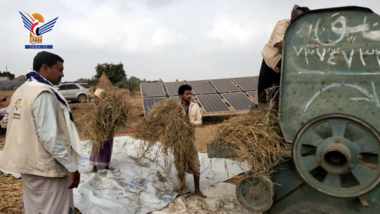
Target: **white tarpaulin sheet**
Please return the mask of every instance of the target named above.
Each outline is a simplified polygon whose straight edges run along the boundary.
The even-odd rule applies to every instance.
[[[236,197],[235,190],[236,186],[232,184],[226,183],[219,183],[211,186],[203,190],[203,194],[208,197],[204,199],[193,195],[182,195],[176,198],[174,202],[170,204],[162,210],[152,212],[152,214],[171,214],[175,213],[184,214],[208,214],[212,213],[225,214],[253,214],[240,205]]]
[[[81,182],[78,189],[74,190],[74,200],[75,205],[83,214],[118,213],[146,213],[164,208],[175,199],[178,194],[175,190],[177,186],[176,171],[174,165],[169,163],[172,161],[166,161],[165,156],[157,152],[158,146],[151,148],[150,152],[145,154],[145,158],[140,158],[143,152],[144,145],[142,141],[134,139],[130,137],[115,137],[114,144],[110,167],[115,168],[115,170],[100,170],[96,173],[90,173],[92,167],[89,163],[89,149],[83,149],[82,158],[79,168],[81,175]],[[201,165],[201,174],[200,187],[202,191],[213,184],[227,180],[249,169],[248,165],[225,159],[209,159],[206,153],[199,153],[199,157]],[[194,190],[193,175],[187,174],[187,184],[192,193]]]
[[[165,161],[164,155],[156,152],[158,150],[157,146],[151,149],[149,153],[143,159],[139,158],[143,150],[143,142],[129,137],[117,137],[114,142],[111,166],[117,170],[112,171],[104,170],[95,174],[89,172],[92,166],[88,164],[89,152],[84,150],[80,171],[83,181],[78,189],[74,194],[76,207],[84,214],[109,213],[147,213],[155,210],[159,210],[166,206],[173,201],[177,195],[175,191],[177,186],[176,171],[174,166]],[[207,154],[199,153],[199,157],[201,164],[201,177],[200,186],[202,190],[218,182],[224,181],[249,169],[248,165],[242,165],[230,160],[224,159],[209,159]],[[187,177],[187,184],[192,192],[194,189],[193,176],[189,174]]]

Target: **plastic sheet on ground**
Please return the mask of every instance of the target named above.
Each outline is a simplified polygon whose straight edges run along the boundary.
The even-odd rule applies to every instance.
[[[82,182],[79,187],[74,193],[75,201],[75,205],[83,214],[110,213],[147,213],[153,211],[162,209],[174,200],[178,194],[175,190],[177,186],[176,172],[174,164],[165,163],[164,155],[156,152],[160,144],[152,148],[146,158],[140,159],[139,158],[143,150],[143,142],[129,137],[117,137],[114,142],[111,167],[117,169],[112,171],[106,170],[99,171],[96,173],[90,173],[91,167],[88,161],[89,156],[88,151],[84,151],[82,161],[80,168]],[[225,159],[209,159],[207,154],[199,153],[199,157],[201,164],[201,177],[200,186],[201,190],[205,189],[213,184],[227,180],[249,169],[248,165],[239,163]],[[187,174],[187,184],[191,192],[194,191],[193,175]]]
[[[169,162],[164,156],[166,155],[157,152],[161,144],[152,147],[149,153],[145,153],[145,158],[140,158],[144,150],[145,145],[142,141],[134,139],[130,137],[115,137],[111,163],[109,166],[115,170],[100,170],[96,173],[91,173],[92,166],[89,163],[89,157],[90,149],[84,147],[81,161],[79,168],[81,175],[81,182],[78,189],[74,189],[74,200],[75,206],[84,214],[123,213],[147,213],[162,209],[175,200],[178,194],[176,191],[177,183],[175,165],[171,164],[172,156],[169,154]],[[204,153],[199,153],[199,157],[201,165],[201,173],[200,188],[206,192],[208,187],[212,185],[229,179],[241,173],[250,169],[249,165],[240,163],[226,159],[211,159]],[[193,175],[187,174],[187,183],[190,193],[194,191]],[[230,190],[226,189],[229,193],[235,194],[235,190]],[[20,175],[13,173],[15,177]],[[82,142],[84,146],[86,142]]]
[[[174,202],[170,204],[162,210],[152,212],[152,214],[171,214],[175,213],[184,214],[191,214],[195,213],[200,214],[221,213],[230,214],[250,214],[251,212],[245,209],[239,203],[236,197],[235,190],[236,186],[232,184],[226,183],[219,183],[211,186],[203,190],[203,194],[208,197],[204,199],[193,195],[182,195],[176,198]]]

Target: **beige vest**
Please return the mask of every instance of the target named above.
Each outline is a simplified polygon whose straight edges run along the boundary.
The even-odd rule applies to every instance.
[[[263,57],[267,66],[274,70],[275,72],[279,72],[280,71],[277,65],[279,61],[282,57],[282,55],[279,51],[277,47],[273,46],[278,42],[283,41],[286,31],[290,23],[290,19],[285,19],[278,22],[275,27],[268,42],[264,47],[264,48],[262,52]]]
[[[37,130],[34,120],[33,110],[34,102],[38,95],[45,91],[52,93],[55,97],[49,86],[31,86],[28,84],[24,84],[16,90],[11,99],[9,106],[9,115],[5,146],[2,154],[0,158],[0,168],[19,173],[47,177],[65,177],[59,173],[55,160],[43,147],[39,141]],[[68,136],[69,136],[63,112],[57,99],[56,98],[58,112],[57,121],[59,136],[68,146],[67,147],[70,153],[71,148]]]

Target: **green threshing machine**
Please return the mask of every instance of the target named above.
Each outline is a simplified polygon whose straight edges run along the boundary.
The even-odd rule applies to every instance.
[[[237,183],[236,194],[241,204],[250,211],[287,214],[294,213],[340,213],[344,214],[365,213],[380,213],[380,132],[380,101],[378,95],[380,91],[380,17],[369,9],[360,7],[343,7],[309,11],[300,16],[291,23],[285,35],[281,77],[279,114],[281,130],[287,143],[292,144],[292,159],[275,167],[275,172],[261,185],[252,178],[246,178]]]

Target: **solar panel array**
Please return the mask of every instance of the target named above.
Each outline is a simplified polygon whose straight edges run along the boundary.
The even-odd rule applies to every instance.
[[[141,93],[143,97],[165,97],[165,93],[164,91],[161,83],[142,83],[141,86]]]
[[[200,103],[206,112],[223,112],[230,111],[230,110],[226,104],[223,101],[218,94],[209,94],[207,95],[198,95],[197,97]]]
[[[258,78],[258,76],[254,76],[253,79],[258,83],[259,76]]]
[[[218,92],[222,93],[231,92],[239,92],[241,91],[236,85],[231,82],[231,80],[227,79],[217,79],[215,80],[210,80],[210,82],[214,85]]]
[[[222,94],[222,95],[232,107],[236,110],[248,110],[252,109],[253,105],[253,103],[244,93],[240,92],[236,93],[228,93]]]
[[[204,80],[199,80],[201,81],[188,81],[189,85],[192,87],[193,93],[197,95],[198,94],[215,94],[216,92],[214,88],[210,85],[208,81]]]
[[[250,91],[257,90],[258,83],[257,79],[255,79],[251,77],[242,77],[240,78],[232,78],[232,79],[236,84],[240,86],[240,88],[244,91]]]
[[[169,82],[164,84],[167,90],[169,96],[178,96],[178,90],[180,86],[186,84],[185,82]]]
[[[155,104],[163,101],[166,100],[166,97],[155,97],[151,98],[143,98],[143,104],[145,117],[146,116],[149,114],[149,110],[152,109]]]
[[[253,100],[255,99],[255,92],[257,89],[258,77],[242,77],[240,78],[222,79],[206,80],[158,83],[142,83],[140,88],[143,98],[144,112],[146,117],[149,113],[149,110],[157,103],[161,102],[167,99],[173,99],[180,104],[181,101],[178,95],[178,88],[182,85],[187,84],[192,86],[192,97],[191,102],[196,103],[201,107],[203,116],[223,115],[228,114],[243,113],[251,110],[254,104]]]
[[[25,81],[13,80],[8,80],[6,81],[0,81],[0,89],[3,90],[11,90],[15,89],[19,87],[24,83],[25,83]]]
[[[256,92],[257,91],[247,91],[249,92],[245,92],[253,99],[255,99],[255,98],[256,94],[255,96]]]

